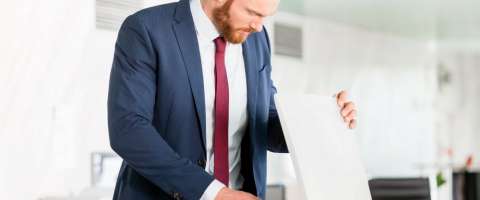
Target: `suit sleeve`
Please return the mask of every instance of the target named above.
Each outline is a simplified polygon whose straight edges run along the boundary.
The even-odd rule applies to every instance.
[[[268,150],[272,152],[281,153],[287,153],[289,152],[287,147],[282,129],[277,111],[274,100],[274,96],[277,92],[275,87],[271,78],[271,69],[267,69],[268,71],[268,77],[270,78],[269,82],[270,86],[270,103],[269,108],[268,131]],[[271,56],[271,51],[269,39],[268,34],[265,27],[263,29],[268,48],[268,60]]]
[[[167,193],[178,193],[185,199],[199,199],[204,191],[214,178],[203,170],[204,169],[194,164],[188,159],[183,158],[175,152],[163,138],[152,124],[156,94],[156,55],[147,30],[138,16],[132,15],[125,20],[119,32],[115,48],[114,58],[111,71],[108,98],[108,121],[110,144],[113,150],[130,166],[144,177]]]

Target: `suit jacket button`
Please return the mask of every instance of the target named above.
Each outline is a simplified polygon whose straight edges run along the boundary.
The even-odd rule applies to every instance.
[[[200,167],[205,168],[206,164],[206,160],[204,159],[201,159],[197,160],[197,163]]]

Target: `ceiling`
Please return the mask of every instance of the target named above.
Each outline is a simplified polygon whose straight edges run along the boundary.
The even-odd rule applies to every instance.
[[[338,22],[361,27],[372,30],[385,32],[409,37],[423,39],[458,40],[480,40],[480,0],[371,0],[280,0],[280,10],[297,14],[331,20]]]

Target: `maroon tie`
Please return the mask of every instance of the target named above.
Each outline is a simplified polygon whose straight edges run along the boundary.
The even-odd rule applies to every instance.
[[[228,186],[229,180],[229,171],[228,148],[228,128],[229,106],[229,96],[228,83],[225,65],[225,51],[226,43],[223,37],[217,37],[214,41],[216,49],[215,54],[215,108],[214,131],[214,177],[224,184]]]

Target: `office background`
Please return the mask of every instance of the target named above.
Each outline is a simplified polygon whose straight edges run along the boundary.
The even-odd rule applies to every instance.
[[[447,180],[441,187],[432,187],[437,193],[437,199],[452,199],[453,187],[452,172],[464,170],[467,160],[472,158],[468,168],[472,173],[480,168],[480,101],[480,25],[480,1],[470,0],[447,1],[421,0],[339,0],[329,1],[307,0],[280,0],[280,11],[265,22],[273,43],[273,78],[280,93],[310,93],[330,95],[342,88],[348,90],[359,109],[359,125],[356,132],[361,154],[369,177],[433,177],[439,174]],[[117,174],[116,159],[110,157],[106,116],[106,101],[109,75],[118,25],[124,17],[139,9],[172,1],[156,0],[48,0],[42,1],[17,0],[0,2],[0,199],[78,199],[84,194],[84,199],[109,198],[112,177]],[[268,184],[285,186],[287,199],[295,199],[299,191],[291,161],[288,155],[269,154]]]

